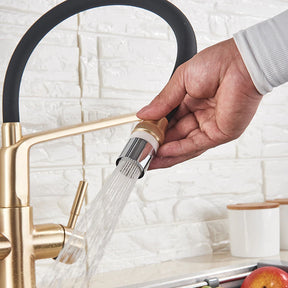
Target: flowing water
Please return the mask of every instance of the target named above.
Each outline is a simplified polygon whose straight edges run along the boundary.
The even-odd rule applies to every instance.
[[[123,158],[113,172],[93,201],[89,205],[84,217],[79,220],[75,230],[70,237],[57,259],[48,269],[47,273],[39,280],[38,288],[50,287],[57,288],[64,288],[81,287],[81,288],[94,287],[88,284],[90,279],[96,275],[97,267],[104,253],[105,246],[109,242],[120,215],[140,174],[140,170],[135,161],[129,159]],[[61,263],[71,261],[77,259],[72,265]]]

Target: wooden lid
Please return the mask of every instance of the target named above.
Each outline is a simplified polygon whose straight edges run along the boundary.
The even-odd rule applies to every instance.
[[[266,202],[272,203],[287,204],[288,204],[288,198],[278,198],[280,199],[267,200]]]
[[[268,209],[275,208],[279,207],[279,203],[274,203],[276,202],[271,203],[265,202],[256,202],[254,203],[243,203],[227,205],[227,209],[234,210],[251,210],[264,209]]]

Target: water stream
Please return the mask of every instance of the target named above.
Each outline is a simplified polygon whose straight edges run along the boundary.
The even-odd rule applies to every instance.
[[[79,287],[83,288],[94,287],[89,285],[89,281],[96,273],[98,265],[104,253],[104,250],[111,237],[117,223],[120,215],[140,174],[140,170],[134,160],[123,158],[105,183],[100,191],[89,205],[84,217],[80,218],[75,230],[62,250],[58,258],[48,269],[47,273],[38,282],[37,288],[66,288]],[[75,263],[69,265],[63,263],[72,259],[76,259]],[[80,234],[85,237],[79,237]]]

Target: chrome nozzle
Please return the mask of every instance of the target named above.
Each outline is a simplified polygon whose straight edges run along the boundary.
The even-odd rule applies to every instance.
[[[141,172],[139,178],[142,178],[144,174],[148,168],[151,161],[153,157],[157,152],[158,148],[164,141],[166,128],[167,128],[168,122],[166,118],[163,118],[158,121],[143,121],[137,124],[133,131],[129,140],[116,161],[116,165],[124,158],[129,158],[136,162]]]
[[[132,138],[131,137],[116,161],[116,165],[118,165],[122,158],[128,158],[136,162],[138,167],[140,170],[140,174],[139,178],[142,178],[145,172],[148,168],[153,156],[156,152],[151,144],[145,140],[141,138],[135,137]]]

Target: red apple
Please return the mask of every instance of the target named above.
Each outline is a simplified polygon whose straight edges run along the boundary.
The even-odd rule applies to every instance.
[[[241,288],[288,288],[288,273],[287,273],[283,270],[279,268],[271,266],[265,266],[267,267],[262,267],[255,270],[248,276],[246,278],[241,286]]]

